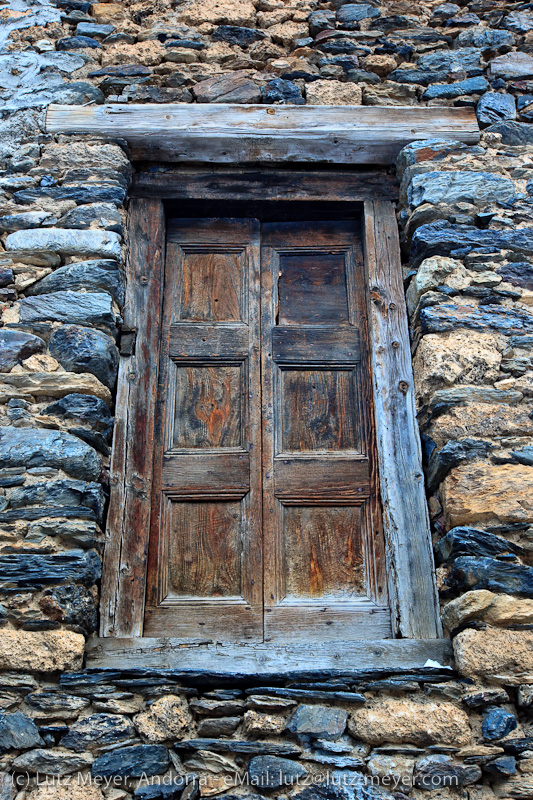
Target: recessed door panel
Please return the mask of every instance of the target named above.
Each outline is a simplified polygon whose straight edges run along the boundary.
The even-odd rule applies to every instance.
[[[173,446],[177,448],[219,448],[238,447],[242,445],[241,400],[243,391],[241,370],[241,365],[221,365],[189,366],[185,364],[175,367],[175,401]]]

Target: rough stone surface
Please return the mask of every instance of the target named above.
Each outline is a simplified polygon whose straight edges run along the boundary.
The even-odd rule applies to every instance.
[[[73,477],[83,480],[97,480],[100,474],[101,464],[99,457],[92,448],[75,437],[63,432],[33,429],[3,428],[0,431],[0,467],[45,467],[60,468]]]
[[[36,725],[31,719],[23,715],[20,711],[12,713],[0,712],[0,750],[4,751],[12,749],[19,750],[24,750],[42,745],[43,743]]]
[[[31,334],[20,331],[2,329],[0,332],[0,372],[8,372],[16,365],[35,353],[42,352],[45,348],[45,342],[40,338]]]
[[[486,590],[469,591],[446,604],[442,611],[442,617],[447,629],[451,631],[472,619],[480,619],[491,625],[500,626],[533,625],[533,601],[525,598],[499,594]]]
[[[430,744],[438,744],[459,746],[468,744],[471,740],[471,731],[466,713],[450,703],[419,703],[407,700],[385,699],[378,704],[369,704],[351,713],[348,723],[348,729],[354,737],[374,745],[389,743],[394,744],[407,743],[422,746]]]
[[[287,730],[300,738],[310,737],[331,740],[335,740],[344,732],[348,716],[347,712],[341,709],[328,708],[323,706],[300,705],[291,717],[287,725]]]
[[[303,765],[288,759],[271,756],[256,756],[250,762],[248,772],[253,786],[262,789],[271,789],[289,785],[304,777],[307,772]]]
[[[99,750],[108,745],[115,745],[134,737],[135,733],[133,726],[127,717],[103,713],[86,716],[71,726],[68,734],[61,739],[61,746],[76,752],[82,752],[86,750]]]
[[[163,745],[140,745],[115,749],[98,757],[92,765],[92,776],[119,776],[140,777],[144,774],[149,776],[165,773],[171,763],[168,750]]]
[[[119,352],[113,340],[103,332],[78,325],[63,325],[55,331],[50,340],[49,345],[50,352],[62,365],[66,370],[76,373],[92,373],[106,386],[112,388],[115,384],[119,360]]]
[[[467,677],[478,678],[483,678],[489,675],[507,675],[514,676],[522,673],[527,674],[533,672],[533,633],[529,631],[518,631],[490,628],[480,631],[468,629],[458,634],[453,640],[456,663],[459,672]]]
[[[159,743],[164,741],[184,738],[188,733],[192,725],[192,717],[188,709],[187,703],[181,696],[169,695],[156,701],[149,710],[137,716],[134,721],[137,730],[149,743]]]
[[[91,261],[77,262],[60,268],[45,277],[40,281],[30,287],[28,294],[33,295],[47,294],[59,291],[72,290],[103,290],[107,291],[120,303],[124,303],[124,280],[116,261],[101,259]]]
[[[25,298],[20,302],[20,322],[31,323],[48,320],[66,323],[77,323],[83,325],[93,325],[113,330],[118,316],[114,313],[111,296],[102,292],[76,292],[67,290]]]
[[[5,669],[47,673],[63,670],[73,670],[81,668],[83,659],[85,641],[83,635],[66,630],[57,630],[37,632],[4,629],[0,638],[0,669]]]
[[[72,231],[65,229],[34,229],[17,231],[8,235],[5,242],[6,250],[16,255],[18,250],[35,251],[50,250],[64,255],[97,256],[104,258],[120,259],[120,237],[116,233],[109,231]]]
[[[482,172],[441,171],[415,175],[410,182],[407,194],[410,207],[414,208],[424,203],[436,204],[445,201],[450,203],[457,202],[467,202],[482,205],[502,200],[507,201],[513,197],[516,191],[512,181],[494,173]]]

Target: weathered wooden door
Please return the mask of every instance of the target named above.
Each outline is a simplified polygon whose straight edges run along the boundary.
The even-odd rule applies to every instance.
[[[357,222],[300,222],[263,224],[251,219],[170,220],[168,230],[156,429],[157,433],[144,635],[223,641],[325,641],[333,639],[383,638],[391,635],[383,575],[383,545],[373,456],[372,411],[366,351],[365,291]]]

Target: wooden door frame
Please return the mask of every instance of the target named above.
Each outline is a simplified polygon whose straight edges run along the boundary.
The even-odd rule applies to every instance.
[[[88,643],[88,665],[92,667],[158,666],[179,669],[205,669],[216,674],[241,671],[247,674],[349,670],[378,666],[420,668],[428,658],[448,664],[452,646],[442,635],[414,395],[414,384],[397,226],[394,205],[397,186],[391,177],[379,172],[224,169],[185,168],[140,173],[134,182],[128,217],[128,275],[123,330],[135,332],[135,352],[121,354],[111,474],[112,493],[107,523],[102,590],[100,637]],[[147,410],[154,407],[157,388],[156,372],[145,368],[156,357],[158,324],[161,312],[165,242],[164,199],[223,199],[232,200],[280,199],[363,203],[363,242],[368,298],[368,317],[373,379],[375,424],[386,548],[388,589],[395,640],[326,643],[311,657],[307,646],[229,645],[198,640],[188,643],[169,639],[150,639],[142,636],[152,474],[153,416]]]

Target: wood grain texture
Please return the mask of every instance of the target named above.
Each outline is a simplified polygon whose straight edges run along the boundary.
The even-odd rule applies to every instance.
[[[414,385],[396,218],[393,205],[385,201],[366,201],[365,208],[364,249],[370,295],[369,314],[377,448],[379,457],[379,470],[388,556],[387,569],[389,592],[397,635],[408,638],[433,638],[441,635],[427,507],[414,396]]]
[[[154,442],[154,412],[157,390],[157,371],[165,241],[164,236],[164,211],[160,200],[134,199],[130,203],[128,227],[128,262],[126,300],[123,315],[125,328],[137,330],[135,355],[120,357],[111,476],[111,493],[107,524],[103,572],[101,608],[101,636],[128,636],[141,634],[145,593],[145,578],[150,512]]]
[[[321,253],[319,258],[316,252],[312,251],[308,253],[284,253],[280,255],[278,288],[278,325],[326,324],[335,325],[348,321],[348,307],[344,253]]]
[[[423,668],[428,658],[444,665],[450,664],[453,656],[451,643],[449,639],[409,640],[376,640],[348,641],[344,639],[311,646],[307,643],[274,645],[270,642],[255,644],[225,644],[206,641],[207,637],[196,636],[190,643],[164,638],[89,639],[87,645],[87,668],[96,669],[163,668],[182,670],[184,674],[240,675],[278,676],[288,679],[302,675],[357,675],[367,670],[397,671]]]
[[[49,105],[46,116],[46,128],[48,133],[80,133],[125,139],[130,146],[134,160],[152,160],[205,163],[275,163],[288,162],[344,164],[388,164],[393,162],[402,147],[411,141],[432,138],[457,140],[473,144],[479,142],[479,130],[473,109],[438,107],[411,107],[405,108],[358,106],[278,106],[223,104],[204,105],[190,104],[104,104],[95,106],[73,106]]]
[[[331,202],[356,202],[371,198],[394,200],[398,197],[399,186],[395,177],[379,171],[306,170],[306,171],[234,167],[230,170],[214,166],[185,167],[175,168],[167,165],[154,170],[140,172],[134,175],[130,192],[134,196],[151,197],[155,196],[165,199],[181,200],[266,202],[282,200],[292,202],[310,201]]]
[[[176,402],[174,411],[173,446],[179,448],[239,447],[242,443],[241,395],[242,391],[242,372],[241,365],[186,366],[186,364],[177,366],[174,372]]]
[[[360,340],[359,331],[353,327],[297,326],[290,326],[277,325],[272,332],[272,349],[274,362],[281,364],[299,363],[316,364],[354,364],[360,360]]]

